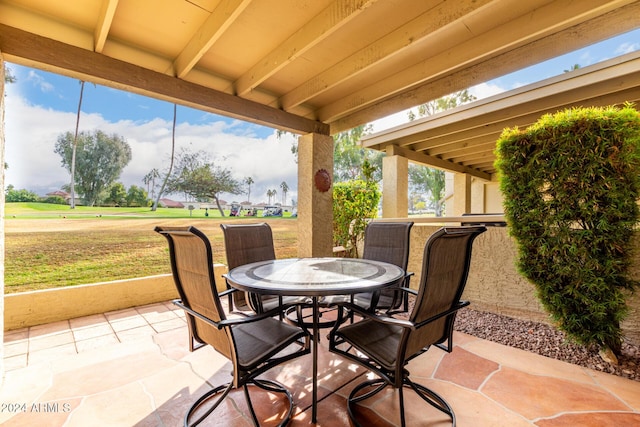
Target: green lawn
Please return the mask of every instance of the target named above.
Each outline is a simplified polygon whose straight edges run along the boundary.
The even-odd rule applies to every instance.
[[[38,203],[7,203],[5,207],[5,293],[9,293],[124,279],[170,273],[169,259],[166,240],[152,230],[158,225],[193,225],[205,232],[211,241],[214,252],[214,262],[226,263],[220,223],[236,221],[267,222],[272,226],[277,257],[291,257],[297,255],[297,221],[292,218],[236,217],[221,217],[218,211],[209,210],[209,217],[205,217],[204,210],[196,210],[159,208],[155,213],[148,208],[103,208],[77,207],[72,210],[67,206]]]

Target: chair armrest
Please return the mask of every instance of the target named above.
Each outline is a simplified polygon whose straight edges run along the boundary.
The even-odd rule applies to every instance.
[[[470,301],[458,301],[458,303],[453,307],[447,310],[429,318],[415,325],[416,329],[420,328],[425,325],[443,317],[450,315],[462,308],[470,305]]]
[[[399,319],[388,316],[377,314],[351,303],[342,303],[341,306],[358,314],[364,318],[372,320],[381,323],[398,326],[400,327],[414,329],[414,323],[407,320]],[[341,322],[336,322],[336,330]]]
[[[277,315],[292,306],[297,305],[294,303],[284,304],[266,312],[258,314],[246,316],[241,318],[225,319],[217,322],[199,313],[184,305],[181,300],[178,299],[173,301],[173,303],[195,317],[219,329],[223,329],[225,327],[241,324],[254,322]]]

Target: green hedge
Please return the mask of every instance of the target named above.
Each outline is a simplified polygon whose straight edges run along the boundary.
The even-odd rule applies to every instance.
[[[606,346],[619,354],[622,338],[620,324],[627,312],[624,290],[632,290],[638,283],[627,275],[631,260],[630,252],[633,231],[639,218],[638,200],[640,191],[640,114],[628,104],[621,108],[576,108],[544,116],[527,129],[505,129],[497,142],[497,167],[504,199],[505,216],[518,246],[517,267],[522,274],[536,285],[539,298],[558,326],[578,343]]]

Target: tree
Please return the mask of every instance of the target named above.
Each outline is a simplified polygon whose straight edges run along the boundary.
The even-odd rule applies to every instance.
[[[232,177],[230,170],[216,165],[210,160],[205,152],[201,151],[194,153],[184,149],[178,156],[175,170],[167,180],[166,187],[168,193],[181,192],[192,197],[197,201],[207,202],[211,201],[215,202],[222,217],[225,217],[224,212],[220,204],[219,199],[221,193],[239,194],[243,193],[241,182]]]
[[[143,207],[148,206],[149,201],[148,197],[148,193],[142,188],[135,185],[131,185],[127,191],[126,200],[127,206],[136,207]]]
[[[430,116],[440,112],[448,110],[472,101],[476,100],[476,97],[468,92],[468,89],[463,90],[431,101],[423,104],[417,107],[419,117]],[[408,114],[409,120],[413,121],[416,117],[414,112],[411,109]]]
[[[93,206],[98,202],[101,195],[112,183],[118,179],[123,169],[131,161],[131,149],[128,143],[121,137],[115,134],[110,135],[98,130],[93,132],[81,132],[77,139],[77,148],[75,177],[75,182],[86,206]],[[70,131],[58,136],[54,151],[62,157],[62,166],[70,172],[71,168],[74,136]]]
[[[436,169],[423,165],[418,165],[412,164],[409,169],[409,178],[414,190],[422,193],[427,197],[429,205],[435,210],[436,216],[442,216],[444,203],[445,179],[445,175],[444,171]],[[474,101],[476,97],[465,90],[428,102],[417,107],[419,117],[428,116],[451,109],[466,103]],[[412,109],[408,114],[411,121],[417,118],[415,114]]]
[[[248,190],[247,191],[247,199],[250,203],[251,185],[254,184],[254,181],[252,177],[246,177],[244,180],[244,182],[247,186]]]
[[[164,192],[170,178],[173,172],[173,168],[175,160],[175,131],[177,119],[177,106],[175,103],[173,106],[173,113],[172,136],[172,144],[171,149],[170,164],[168,169],[166,173],[159,191],[152,205],[151,211],[156,211],[161,197]]]
[[[372,130],[372,125],[362,125],[348,131],[342,132],[334,136],[334,181],[339,182],[352,180],[363,179],[363,164],[367,161],[369,165],[373,166],[373,180],[380,181],[382,177],[382,163],[383,153],[361,147],[360,142],[361,138]]]
[[[13,185],[9,185],[5,192],[5,200],[7,203],[16,202],[35,202],[40,200],[40,197],[36,193],[23,189],[19,190],[15,190]]]
[[[126,198],[127,193],[125,188],[123,184],[119,182],[115,182],[110,185],[107,191],[107,195],[104,200],[105,204],[116,206],[126,206],[127,203]]]
[[[410,182],[415,191],[423,193],[426,197],[430,204],[430,207],[434,209],[436,217],[442,216],[444,203],[445,181],[445,175],[444,171],[419,165],[411,164],[408,171]]]
[[[282,204],[285,205],[286,205],[286,196],[289,189],[288,185],[287,183],[283,181],[280,185],[280,187],[282,190],[282,196],[283,194],[282,200]]]
[[[268,204],[271,204],[272,197],[275,197],[277,193],[278,192],[274,189],[269,189],[266,194],[268,198]]]
[[[151,171],[144,176],[142,181],[147,187],[147,194],[150,194],[150,197],[153,198],[155,193],[155,189],[156,185],[155,180],[159,178],[160,178],[160,174],[157,168],[153,168]]]
[[[81,85],[76,120],[75,132],[73,141],[71,158],[70,173],[70,208],[73,209],[75,208],[75,180],[76,160],[76,156],[78,140],[79,125],[83,95],[85,82],[80,80]]]
[[[9,67],[5,65],[4,70],[4,79],[5,83],[14,83],[17,81],[15,77],[12,73],[10,68]]]

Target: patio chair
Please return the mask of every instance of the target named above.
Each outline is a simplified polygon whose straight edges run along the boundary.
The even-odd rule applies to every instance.
[[[386,262],[396,265],[407,271],[410,246],[410,232],[414,222],[383,222],[375,221],[369,223],[365,229],[364,240],[363,258],[371,260]],[[371,293],[363,293],[354,295],[352,302],[366,309],[373,311],[377,309],[394,310],[398,309],[402,306],[405,313],[408,308],[408,294],[401,295],[392,288],[386,288],[379,292]],[[409,287],[410,278],[414,273],[407,272],[403,281],[395,286]]]
[[[272,231],[268,223],[254,223],[252,224],[221,224],[220,226],[223,232],[228,270],[231,270],[236,267],[250,263],[276,259]],[[229,300],[230,311],[234,309],[243,310],[252,310],[257,313],[268,311],[282,305],[284,301],[292,302],[299,299],[267,295],[260,295],[253,293],[235,292]],[[222,275],[227,281],[227,288],[231,288],[226,275]]]
[[[233,363],[232,380],[227,384],[217,386],[197,399],[187,412],[184,419],[185,426],[199,424],[214,411],[233,389],[242,387],[254,425],[259,425],[250,397],[248,385],[253,385],[272,393],[283,393],[288,400],[289,407],[280,425],[286,425],[292,414],[293,400],[289,391],[276,381],[256,378],[277,365],[310,352],[309,334],[302,329],[272,317],[287,306],[260,314],[229,319],[223,310],[220,299],[223,293],[236,291],[231,289],[219,294],[216,289],[210,242],[203,233],[194,227],[157,227],[154,229],[168,240],[173,278],[180,297],[173,302],[186,312],[192,334],[198,341],[210,345]],[[212,406],[205,409],[205,403]]]
[[[422,385],[413,382],[406,367],[409,362],[426,351],[433,345],[448,352],[452,351],[453,327],[457,310],[467,306],[470,302],[460,300],[465,286],[469,270],[473,240],[487,229],[480,227],[446,227],[439,230],[430,237],[425,246],[420,285],[418,291],[402,287],[395,291],[415,295],[415,304],[406,319],[395,318],[386,314],[376,314],[354,304],[345,304],[348,308],[363,317],[361,321],[332,329],[330,333],[329,351],[343,356],[373,371],[379,378],[363,382],[356,386],[348,397],[348,413],[355,425],[360,426],[354,415],[354,405],[377,394],[388,385],[398,389],[401,426],[406,426],[404,410],[404,387],[410,387],[426,402],[449,416],[455,427],[455,413],[444,399],[433,391]]]

